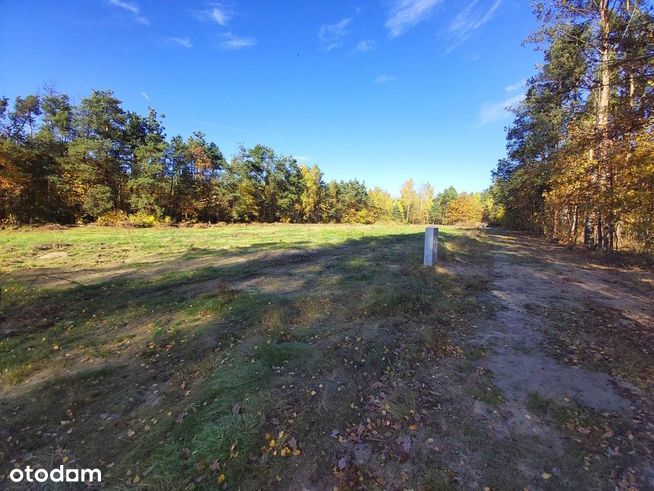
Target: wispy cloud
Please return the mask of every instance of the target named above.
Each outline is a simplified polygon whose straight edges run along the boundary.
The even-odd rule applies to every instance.
[[[235,35],[229,32],[223,34],[223,41],[221,41],[220,46],[224,49],[235,50],[247,48],[255,46],[257,43],[256,39],[247,37],[242,37]]]
[[[145,92],[141,92],[140,94],[149,102],[150,100],[150,96]]]
[[[373,82],[376,83],[381,84],[391,82],[397,80],[397,77],[390,75],[384,74],[380,74],[373,79]]]
[[[484,102],[480,108],[478,126],[483,126],[497,122],[506,118],[509,114],[509,109],[520,103],[524,98],[524,94],[519,94],[507,98],[498,102]]]
[[[222,27],[226,27],[230,24],[230,20],[234,17],[234,13],[233,9],[220,3],[212,2],[214,3],[207,3],[207,8],[193,11],[193,15],[198,19],[206,22],[215,23]],[[257,42],[256,38],[240,36],[230,31],[225,31],[220,34],[221,40],[219,43],[220,48],[227,50],[236,50],[248,48],[255,46]],[[191,48],[192,46],[190,39],[184,38],[176,38],[178,45]]]
[[[374,44],[372,40],[361,40],[356,46],[354,51],[362,53],[365,52],[372,50],[374,46]]]
[[[525,78],[513,84],[511,84],[505,87],[505,91],[510,93],[513,92],[524,89],[527,82],[527,79]]]
[[[480,0],[472,0],[453,20],[450,24],[448,29],[448,33],[451,39],[447,51],[450,52],[468,40],[474,31],[478,29],[491,20],[494,14],[501,4],[503,0],[495,0],[488,10],[480,9],[475,8]]]
[[[320,39],[325,45],[328,51],[342,46],[342,38],[347,34],[349,26],[351,22],[351,18],[345,18],[335,23],[323,25],[320,29],[318,35]]]
[[[188,48],[192,48],[193,46],[191,39],[188,37],[171,37],[166,39],[170,43],[175,44],[182,47]]]
[[[219,3],[209,3],[207,8],[193,11],[193,14],[198,20],[215,23],[214,22],[223,27],[227,27],[227,26],[234,15],[234,10]]]
[[[388,18],[385,25],[392,37],[400,36],[418,24],[425,20],[432,14],[435,7],[443,1],[441,0],[395,0],[390,11]]]
[[[130,12],[134,14],[139,14],[139,7],[134,4],[120,0],[109,0],[109,4],[110,3],[115,6],[119,7]]]
[[[521,81],[508,85],[505,89],[507,95],[503,100],[494,102],[488,101],[483,103],[479,111],[478,126],[483,126],[497,122],[506,119],[509,115],[509,111],[520,103],[525,97],[524,91],[526,80]]]
[[[231,16],[223,7],[215,6],[210,10],[209,14],[210,18],[216,22],[223,27],[227,26],[227,24]]]
[[[110,4],[114,6],[122,9],[132,14],[134,21],[144,25],[150,25],[149,19],[145,16],[141,15],[139,6],[134,3],[129,2],[122,0],[108,0]]]

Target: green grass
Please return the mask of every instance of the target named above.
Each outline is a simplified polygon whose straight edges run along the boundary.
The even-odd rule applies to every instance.
[[[3,327],[0,336],[0,412],[4,428],[29,428],[11,438],[2,450],[8,457],[57,464],[66,459],[104,466],[106,482],[115,487],[136,484],[171,490],[192,485],[201,489],[243,481],[245,487],[256,488],[301,474],[301,469],[314,468],[313,480],[335,479],[331,470],[342,444],[328,435],[362,424],[375,425],[369,397],[379,397],[379,383],[388,398],[385,427],[391,440],[416,417],[420,399],[412,374],[430,360],[459,354],[452,336],[464,331],[487,311],[481,299],[486,287],[483,268],[489,265],[488,247],[480,236],[456,229],[441,229],[441,262],[437,268],[422,268],[423,227],[396,225],[239,225],[207,228],[131,229],[92,227],[3,231],[0,237]],[[464,277],[447,267],[475,262],[477,277]],[[55,455],[44,434],[58,434]],[[423,480],[417,466],[415,482]],[[62,420],[72,432],[62,431]]]
[[[236,256],[250,252],[273,251],[295,248],[309,249],[341,244],[348,240],[368,239],[419,232],[423,227],[390,225],[356,226],[322,225],[272,225],[233,225],[222,227],[200,228],[162,228],[140,229],[116,228],[89,226],[64,229],[30,228],[15,230],[3,230],[0,236],[0,247],[3,252],[0,258],[0,269],[7,272],[28,268],[50,268],[75,264],[78,268],[85,265],[97,267],[108,264],[117,263],[138,267],[172,258],[194,259],[216,255],[225,257]],[[48,252],[65,252],[67,256],[42,259]]]
[[[493,406],[497,406],[504,402],[504,398],[501,391],[492,383],[489,381],[485,381],[479,385],[473,393],[474,398],[487,404]]]

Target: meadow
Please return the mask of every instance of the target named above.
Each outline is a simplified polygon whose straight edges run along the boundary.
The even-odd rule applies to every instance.
[[[170,489],[514,489],[603,489],[645,482],[651,446],[652,385],[654,378],[647,353],[652,347],[652,272],[592,263],[585,257],[524,236],[498,231],[441,227],[437,266],[422,267],[423,227],[408,225],[300,225],[274,224],[131,229],[93,226],[24,228],[0,232],[1,301],[0,308],[0,486],[13,488],[7,477],[12,467],[100,468],[105,488]]]
[[[370,397],[386,390],[389,398],[374,416],[392,437],[416,423],[413,371],[424,361],[452,349],[447,338],[463,320],[483,315],[472,292],[482,291],[484,282],[466,281],[444,270],[436,274],[421,267],[423,227],[398,225],[351,226],[335,225],[238,225],[221,227],[136,229],[97,227],[41,228],[2,232],[2,337],[0,341],[0,374],[2,386],[3,452],[7,462],[73,463],[104,467],[104,481],[111,484],[168,483],[173,489],[182,485],[250,480],[253,488],[272,479],[299,479],[299,468],[308,481],[326,477],[347,482],[361,478],[338,468],[338,453],[350,433],[373,425]],[[442,230],[441,256],[452,261],[481,254],[463,230]]]

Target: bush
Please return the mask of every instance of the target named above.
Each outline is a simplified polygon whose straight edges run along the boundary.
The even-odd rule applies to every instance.
[[[124,211],[120,210],[111,210],[99,215],[96,221],[96,224],[102,226],[122,226],[126,224],[128,219],[127,215]]]
[[[376,223],[376,217],[373,212],[367,209],[363,209],[359,210],[349,210],[344,213],[342,219],[342,223],[368,224]]]
[[[171,225],[171,221],[170,217],[160,217],[156,215],[145,212],[140,212],[130,215],[121,210],[112,210],[102,214],[97,218],[96,223],[97,225],[106,226],[124,226],[142,228],[149,228],[158,225]]]
[[[20,226],[20,222],[16,217],[15,215],[11,214],[10,214],[4,219],[0,220],[0,228],[4,229],[5,228],[17,228]]]
[[[149,228],[157,225],[159,221],[157,216],[150,214],[146,212],[138,212],[128,216],[127,224],[134,227],[143,228]]]

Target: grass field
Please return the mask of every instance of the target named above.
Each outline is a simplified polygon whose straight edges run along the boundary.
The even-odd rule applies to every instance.
[[[24,229],[0,231],[1,296],[0,300],[0,487],[12,487],[6,476],[14,466],[101,468],[104,488],[179,489],[608,489],[642,489],[654,484],[654,410],[651,354],[654,350],[654,271],[589,261],[587,257],[528,237],[496,231],[441,228],[438,267],[422,268],[423,227],[397,225],[233,225],[220,227],[138,229],[90,227]]]
[[[258,489],[270,482],[306,484],[329,481],[344,487],[404,479],[418,484],[432,475],[424,470],[434,463],[423,459],[399,475],[403,449],[394,442],[426,425],[418,409],[434,396],[419,391],[421,365],[448,355],[461,356],[452,336],[486,312],[476,296],[484,291],[484,246],[461,230],[441,230],[441,254],[444,264],[479,261],[479,277],[461,277],[445,268],[434,270],[421,268],[423,229],[415,226],[264,225],[181,229],[171,228],[137,230],[94,227],[5,231],[0,235],[2,278],[2,336],[0,340],[0,373],[2,388],[2,450],[6,463],[61,464],[104,468],[103,480],[111,486],[135,484],[174,488],[239,484]],[[371,459],[369,438],[377,439],[390,471],[381,473],[344,461],[354,448],[359,459]]]

